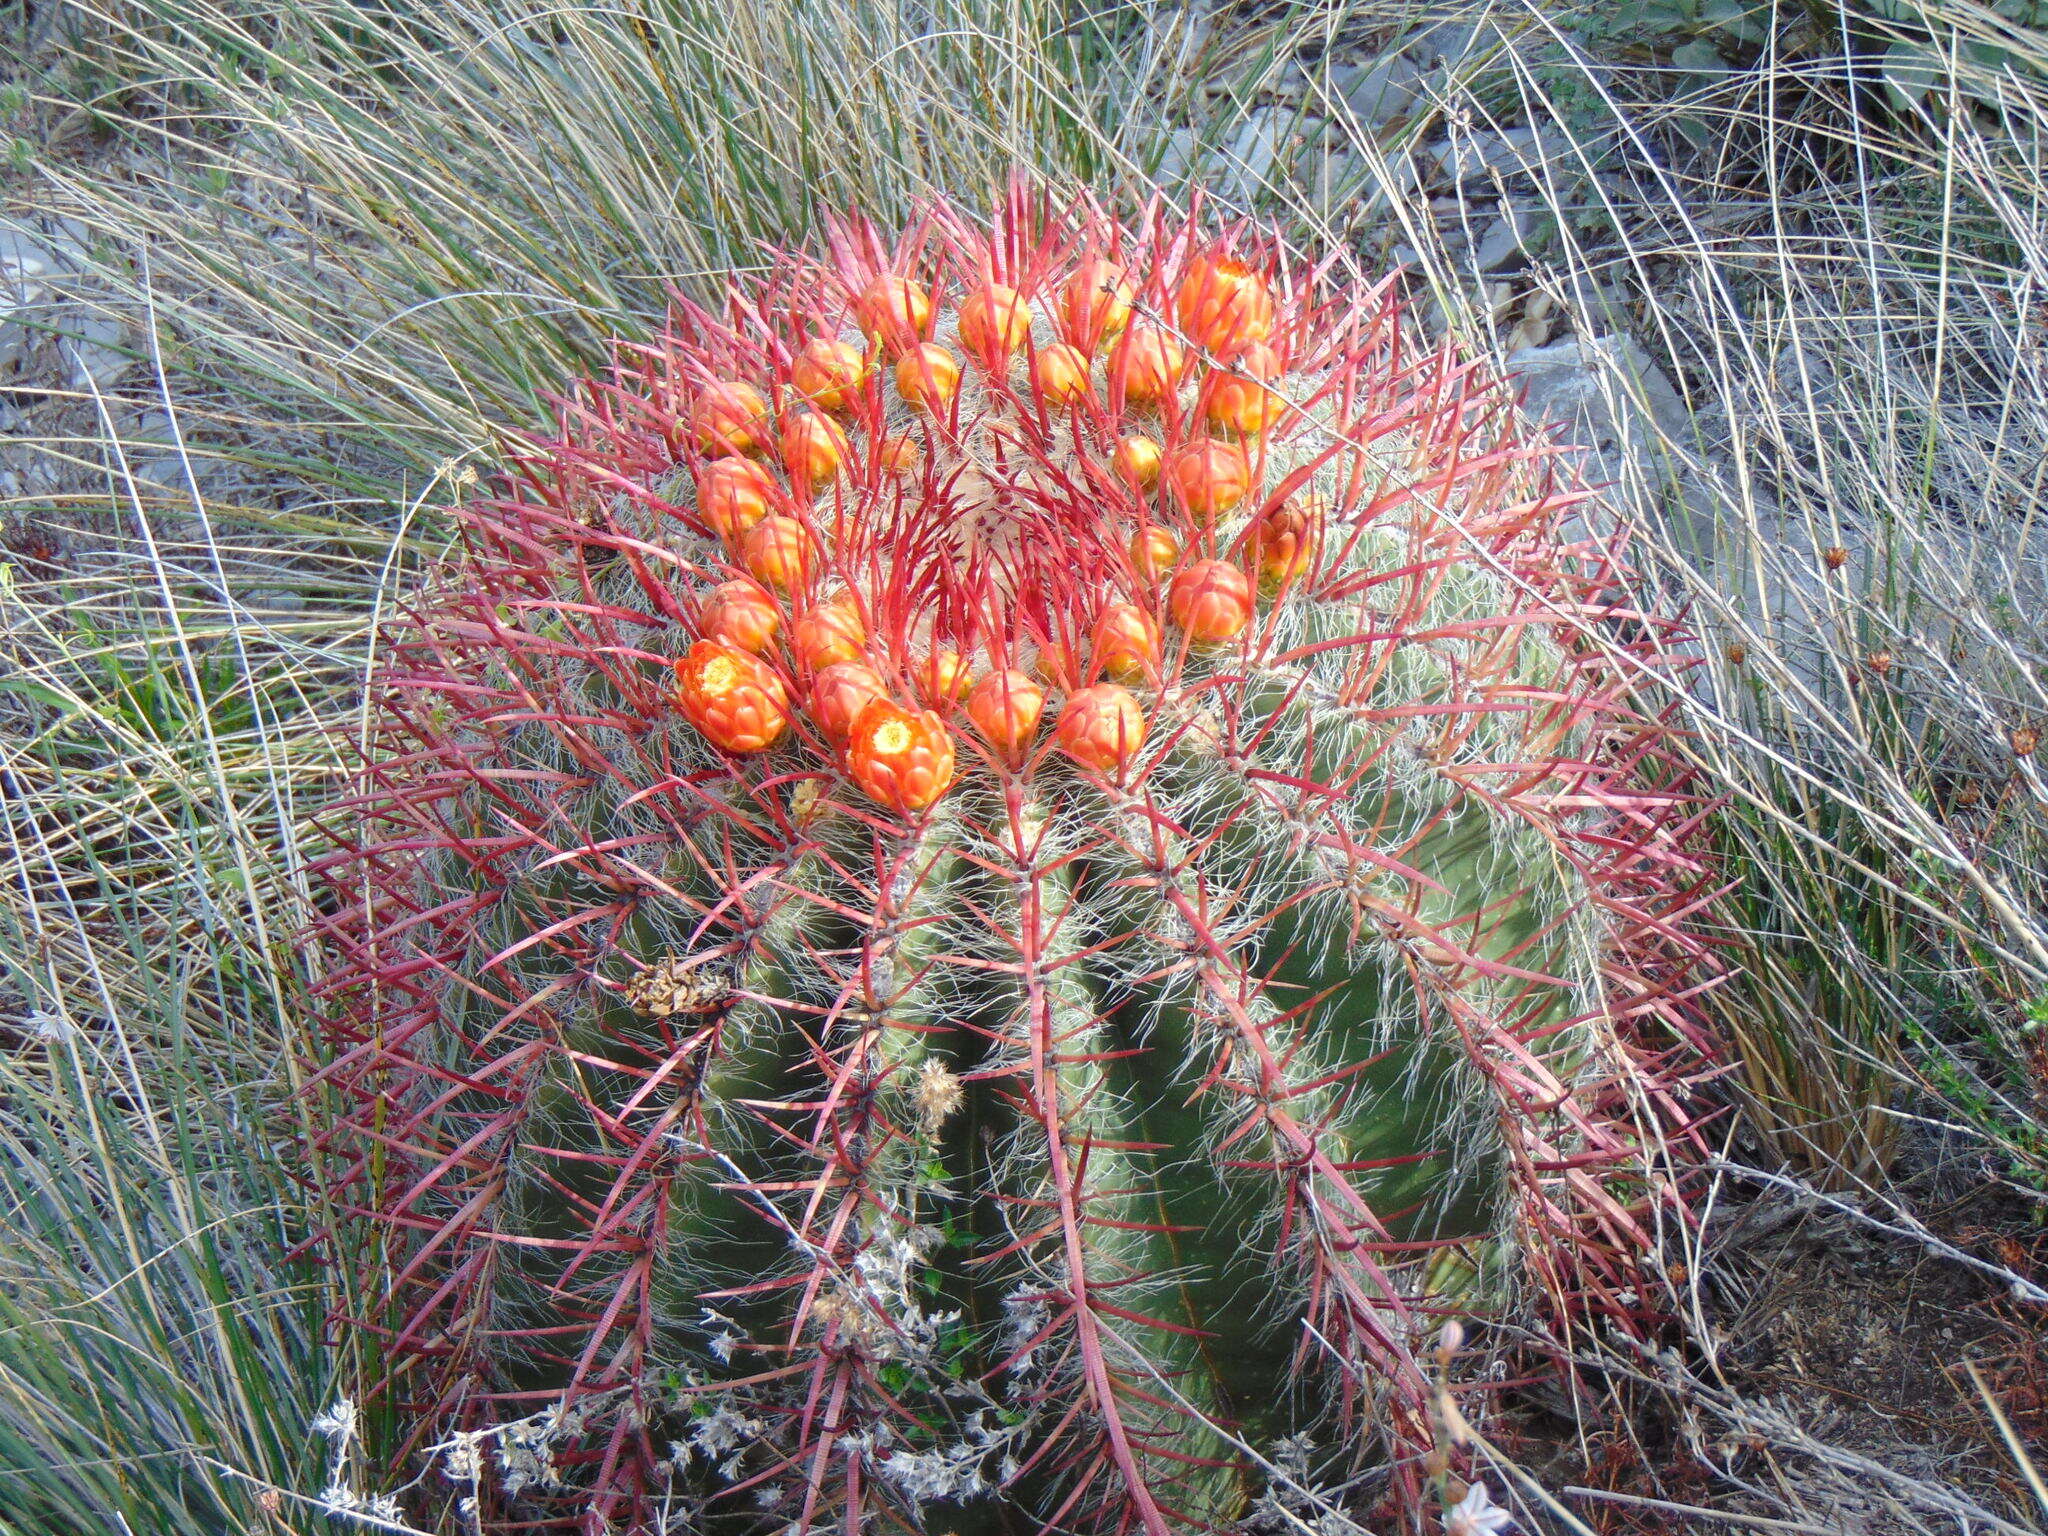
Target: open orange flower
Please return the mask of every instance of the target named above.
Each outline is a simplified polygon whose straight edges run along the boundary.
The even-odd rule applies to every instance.
[[[929,711],[912,712],[883,697],[868,703],[854,723],[848,748],[848,768],[852,777],[876,802],[907,814],[921,811],[937,800],[951,786],[955,771],[955,748],[939,716]]]
[[[744,577],[721,583],[707,595],[701,613],[701,625],[704,636],[751,653],[760,654],[772,644],[780,624],[780,610],[773,597],[756,582]]]
[[[1031,309],[1016,289],[992,282],[968,295],[959,306],[957,321],[960,344],[985,366],[998,371],[1031,334]]]
[[[1097,666],[1119,682],[1130,683],[1156,677],[1160,655],[1158,626],[1149,614],[1134,604],[1119,603],[1106,606],[1098,617],[1093,634],[1094,656]]]
[[[760,522],[780,495],[780,489],[772,475],[758,463],[746,458],[728,457],[712,461],[697,476],[697,500],[699,515],[729,545]]]
[[[932,315],[932,302],[926,290],[910,279],[894,274],[883,274],[875,278],[852,303],[857,324],[870,339],[878,342],[891,357],[917,344],[925,333]]]
[[[1097,258],[1084,263],[1068,280],[1062,291],[1062,330],[1067,340],[1085,354],[1093,351],[1103,339],[1121,332],[1128,322],[1136,293],[1123,268],[1113,261]]]
[[[1006,755],[1014,755],[1030,742],[1040,723],[1046,694],[1026,674],[1013,670],[997,670],[984,675],[970,691],[965,706],[969,717],[990,745]]]
[[[864,661],[851,660],[833,663],[820,671],[813,683],[809,697],[809,709],[812,720],[833,743],[845,744],[857,720],[869,703],[887,696],[886,684],[879,674]]]
[[[812,607],[792,628],[791,649],[799,665],[816,673],[838,662],[857,659],[865,652],[866,634],[857,605],[850,593],[841,593],[830,601]]]
[[[676,700],[685,717],[709,742],[730,753],[756,753],[775,745],[789,725],[787,693],[779,677],[755,656],[715,640],[699,639],[675,665]]]
[[[760,451],[766,446],[768,405],[758,390],[747,384],[734,381],[714,381],[701,389],[690,412],[690,427],[700,449],[709,456],[745,455]]]
[[[1206,559],[1193,562],[1175,578],[1169,592],[1169,609],[1176,623],[1198,644],[1218,644],[1233,639],[1247,627],[1253,614],[1253,599],[1250,581],[1239,568],[1221,560]]]
[[[1172,489],[1190,513],[1207,520],[1236,507],[1250,491],[1251,467],[1243,446],[1215,438],[1197,438],[1177,453],[1168,471]]]
[[[1135,696],[1119,685],[1106,683],[1080,689],[1069,696],[1055,728],[1055,741],[1061,751],[1079,764],[1108,774],[1120,771],[1141,749],[1148,729],[1144,714]]]
[[[1249,266],[1236,260],[1208,256],[1195,259],[1186,270],[1176,294],[1176,312],[1182,332],[1220,359],[1228,359],[1252,344],[1266,342],[1276,321],[1273,300],[1264,279]]]
[[[819,410],[838,413],[851,408],[865,373],[865,360],[861,352],[849,344],[832,338],[820,337],[805,344],[794,361],[790,377],[793,388]]]

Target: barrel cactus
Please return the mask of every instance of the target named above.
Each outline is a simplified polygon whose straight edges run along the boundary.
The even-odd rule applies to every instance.
[[[714,313],[679,302],[669,331],[564,402],[559,431],[459,512],[465,540],[389,641],[363,785],[335,818],[319,928],[327,1038],[316,1148],[373,1413],[397,1454],[434,1463],[417,1494],[490,1529],[1174,1531],[1232,1528],[1269,1498],[1275,1468],[1342,1467],[1364,1502],[1416,1516],[1443,1494],[1431,1340],[1448,1315],[1508,1310],[1551,1329],[1655,1327],[1662,1234],[1683,1224],[1688,1085],[1710,1060],[1693,1001],[1708,977],[1696,925],[1710,876],[1688,846],[1701,813],[1655,700],[1670,671],[1670,626],[1633,608],[1615,546],[1566,531],[1576,501],[1483,369],[1412,342],[1390,296],[1290,264],[1269,239],[1153,209],[1131,227],[1090,209],[1055,217],[1020,192],[983,224],[938,205],[892,242],[850,217],[812,254],[781,254]]]

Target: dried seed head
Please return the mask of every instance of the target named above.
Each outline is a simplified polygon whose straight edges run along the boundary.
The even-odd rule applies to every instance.
[[[1894,657],[1890,652],[1878,651],[1869,654],[1865,659],[1865,666],[1871,674],[1879,678],[1887,676],[1894,668]]]
[[[2023,758],[2033,755],[2040,743],[2040,731],[2038,727],[2028,724],[2015,727],[2010,732],[2010,744],[2015,756]]]
[[[1822,558],[1825,565],[1831,571],[1840,569],[1848,561],[1849,551],[1841,546],[1835,545],[1825,548],[1822,552]]]
[[[626,1001],[637,1015],[663,1019],[674,1015],[707,1012],[722,1004],[733,990],[732,972],[722,957],[683,957],[667,956],[629,980],[624,988]]]
[[[921,1126],[927,1134],[936,1133],[960,1108],[964,1098],[963,1082],[942,1062],[934,1058],[926,1060],[921,1067],[914,1095]]]
[[[1725,658],[1730,665],[1739,667],[1745,663],[1749,654],[1747,647],[1739,643],[1731,643],[1726,646],[1724,653]]]

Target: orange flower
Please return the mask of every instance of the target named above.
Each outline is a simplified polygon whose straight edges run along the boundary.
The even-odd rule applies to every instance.
[[[1163,452],[1159,443],[1149,437],[1135,434],[1123,437],[1116,448],[1113,459],[1114,468],[1122,478],[1141,489],[1149,490],[1157,484],[1163,460]]]
[[[739,578],[722,583],[707,595],[701,611],[701,626],[704,636],[751,653],[762,653],[772,644],[780,624],[780,611],[773,597],[757,583],[749,579]]]
[[[896,364],[894,375],[898,392],[902,399],[913,407],[937,413],[945,409],[957,392],[961,375],[958,361],[944,348],[930,342],[906,351]]]
[[[798,590],[803,584],[809,568],[811,539],[803,524],[790,516],[775,515],[766,518],[752,528],[742,539],[740,552],[741,564],[756,578],[771,587],[784,591]]]
[[[1191,514],[1209,519],[1238,505],[1250,490],[1251,468],[1243,446],[1213,438],[1202,438],[1191,441],[1176,455],[1169,472],[1171,487]]]
[[[1070,694],[1055,728],[1055,741],[1062,752],[1081,765],[1105,773],[1120,771],[1142,747],[1147,729],[1143,710],[1131,692],[1114,684],[1098,684]]]
[[[792,367],[791,386],[819,410],[841,413],[851,408],[865,372],[865,360],[860,352],[849,344],[830,338],[821,337],[811,341],[800,351]]]
[[[1177,563],[1181,552],[1180,543],[1164,528],[1153,526],[1134,533],[1129,546],[1129,555],[1136,573],[1147,580],[1157,581]]]
[[[781,493],[772,475],[758,463],[742,458],[719,458],[700,471],[697,480],[698,515],[729,545],[764,518]]]
[[[1262,382],[1277,379],[1283,371],[1278,352],[1263,343],[1254,343],[1242,349],[1230,365],[1235,371],[1212,374],[1204,410],[1209,422],[1248,437],[1257,436],[1281,416],[1287,404],[1282,396]]]
[[[1220,358],[1229,358],[1245,347],[1268,340],[1275,322],[1274,304],[1264,279],[1241,261],[1204,256],[1192,262],[1183,277],[1176,296],[1176,310],[1182,332]]]
[[[884,697],[869,702],[854,723],[847,754],[849,774],[877,803],[908,814],[923,810],[944,794],[955,778],[955,747],[939,716],[929,711],[912,713]]]
[[[814,606],[792,627],[791,650],[802,668],[818,672],[836,663],[856,659],[864,654],[866,635],[857,604],[850,594],[843,593],[830,601]]]
[[[894,356],[917,344],[930,322],[933,304],[925,289],[914,282],[897,274],[883,274],[876,277],[853,302],[856,323],[871,340],[879,342],[887,354]]]
[[[1099,616],[1093,634],[1095,663],[1117,681],[1127,683],[1156,677],[1159,663],[1159,632],[1156,622],[1139,607],[1126,603],[1108,605]]]
[[[957,322],[961,345],[980,362],[997,371],[1031,334],[1031,309],[1015,289],[992,282],[966,297],[959,306]]]
[[[1091,389],[1091,370],[1088,358],[1079,348],[1067,343],[1056,343],[1036,355],[1035,375],[1039,397],[1049,406],[1060,408],[1075,404],[1088,396]]]
[[[916,440],[908,434],[899,433],[883,437],[876,450],[876,461],[884,473],[896,476],[907,475],[915,472],[922,461],[922,449]]]
[[[958,702],[960,695],[968,680],[967,664],[957,651],[947,648],[936,649],[917,670],[915,682],[923,699],[932,708],[943,710]]]
[[[768,405],[760,393],[750,385],[734,381],[712,381],[698,395],[691,409],[690,428],[701,450],[710,457],[751,454],[766,447]]]
[[[1251,584],[1241,569],[1220,560],[1206,559],[1194,562],[1177,576],[1169,590],[1169,609],[1176,623],[1198,644],[1217,644],[1233,639],[1247,627],[1254,611]]]
[[[756,657],[714,640],[699,639],[675,665],[676,703],[690,723],[718,748],[731,753],[750,753],[770,748],[783,736],[788,724],[787,694],[779,677]]]
[[[1084,263],[1069,279],[1062,290],[1063,331],[1068,341],[1085,353],[1092,352],[1100,341],[1125,329],[1136,293],[1122,268],[1112,261],[1099,258]]]
[[[1012,670],[998,670],[984,675],[969,693],[965,707],[970,719],[993,748],[1004,754],[1013,755],[1029,744],[1038,727],[1045,701],[1044,692],[1023,673]]]
[[[850,452],[850,446],[843,430],[827,416],[813,411],[799,411],[785,418],[781,438],[781,451],[792,482],[806,488],[827,484],[840,473]]]
[[[861,713],[869,703],[886,697],[886,683],[872,667],[861,661],[841,661],[826,667],[815,677],[809,696],[809,708],[812,719],[831,741],[844,744]]]
[[[1166,330],[1150,323],[1138,322],[1130,325],[1118,342],[1108,369],[1111,380],[1121,377],[1124,401],[1134,405],[1158,405],[1172,395],[1178,386],[1184,360],[1184,350]]]
[[[1049,640],[1040,646],[1032,664],[1033,670],[1039,678],[1058,688],[1076,687],[1082,678],[1073,647],[1061,640]]]
[[[1320,538],[1320,498],[1295,497],[1268,511],[1257,523],[1256,534],[1261,576],[1276,585],[1299,579],[1312,564]]]

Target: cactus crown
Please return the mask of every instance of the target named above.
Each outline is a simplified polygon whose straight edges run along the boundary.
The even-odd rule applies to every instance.
[[[1381,1487],[1415,1511],[1431,1400],[1417,1345],[1436,1313],[1501,1305],[1649,1327],[1656,1294],[1642,1271],[1699,1044],[1696,805],[1651,707],[1669,628],[1627,608],[1613,549],[1565,539],[1544,449],[1517,438],[1504,393],[1451,354],[1410,349],[1387,291],[1331,289],[1244,230],[1214,237],[1155,208],[1132,230],[1090,211],[1053,221],[1020,192],[986,229],[937,206],[891,247],[855,220],[714,315],[682,305],[671,333],[584,389],[497,499],[464,510],[468,548],[405,626],[381,683],[378,750],[328,857],[328,1175],[347,1218],[333,1251],[370,1267],[359,1318],[407,1451],[455,1430],[484,1512],[608,1529],[972,1527],[975,1510],[1030,1508],[1050,1529],[1165,1532],[1228,1525],[1260,1496],[1259,1443],[1335,1444],[1364,1424],[1392,1445]]]

